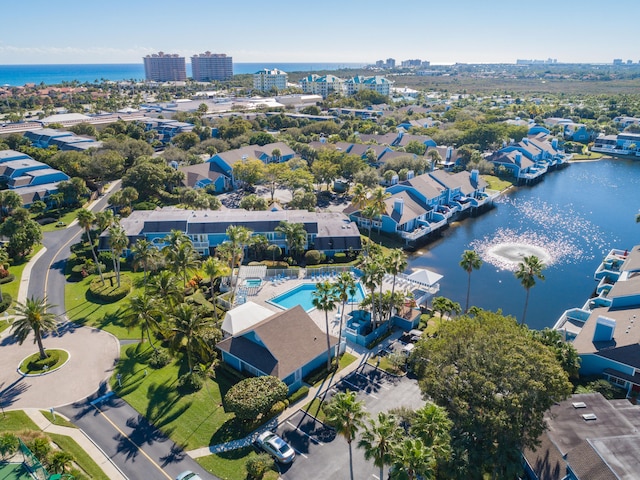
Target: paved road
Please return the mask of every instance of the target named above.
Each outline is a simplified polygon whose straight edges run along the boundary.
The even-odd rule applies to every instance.
[[[117,396],[111,396],[100,402],[92,403],[104,390],[84,401],[63,407],[58,410],[86,432],[103,450],[130,480],[166,479],[171,480],[185,470],[195,471],[205,480],[216,480],[216,477],[207,473],[197,463],[175,444],[149,423],[128,404]]]
[[[278,426],[277,433],[296,450],[298,456],[292,465],[282,467],[281,477],[286,480],[306,480],[310,478],[319,478],[337,480],[349,479],[348,445],[344,437],[336,435],[334,430],[302,411],[297,411]],[[365,364],[333,387],[327,393],[327,398],[339,391],[349,390],[358,392],[357,399],[365,401],[365,409],[372,417],[380,411],[387,411],[395,407],[405,406],[414,409],[424,405],[418,386],[416,381],[405,377],[399,378],[387,374]],[[363,451],[357,448],[357,441],[352,443],[354,471],[356,478],[363,479],[379,480],[379,469],[370,461],[365,460]]]

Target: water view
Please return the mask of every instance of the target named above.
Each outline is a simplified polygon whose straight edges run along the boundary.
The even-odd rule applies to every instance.
[[[442,238],[421,249],[410,258],[409,268],[426,267],[443,275],[440,294],[464,305],[468,274],[457,264],[464,249],[474,249],[480,253],[484,263],[481,269],[472,273],[471,304],[490,310],[502,309],[503,313],[521,318],[526,292],[512,273],[522,256],[535,255],[545,262],[545,281],[538,281],[531,291],[527,317],[528,326],[538,329],[552,326],[565,309],[582,305],[597,286],[592,274],[611,247],[624,249],[640,242],[640,224],[635,224],[635,216],[640,207],[640,162],[631,160],[603,160],[596,162],[575,163],[563,170],[550,173],[539,185],[514,189],[497,200],[495,209],[475,219],[466,219],[455,224],[444,233]]]

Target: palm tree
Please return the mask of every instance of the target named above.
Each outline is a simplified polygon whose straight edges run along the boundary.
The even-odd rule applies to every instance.
[[[375,217],[379,217],[386,212],[386,205],[385,200],[392,196],[381,186],[377,186],[373,191],[370,199],[370,203],[373,207],[376,214]],[[382,222],[380,222],[378,228],[378,233],[380,233],[381,227]]]
[[[465,313],[467,313],[469,309],[470,290],[471,282],[471,274],[473,270],[477,270],[482,266],[482,261],[478,253],[474,250],[465,250],[462,255],[459,265],[467,272],[468,276],[467,294],[466,298]]]
[[[324,311],[325,315],[326,336],[327,344],[327,371],[330,371],[331,367],[331,350],[329,326],[328,313],[335,309],[336,295],[334,292],[334,288],[331,282],[327,281],[316,284],[316,290],[311,293],[313,297],[312,302],[313,306],[319,310]]]
[[[364,449],[365,459],[369,460],[374,459],[374,465],[379,467],[380,471],[379,479],[384,479],[384,466],[390,464],[391,458],[391,454],[396,443],[401,440],[404,432],[399,426],[397,419],[392,415],[385,412],[379,412],[376,420],[371,420],[365,427],[357,446]]]
[[[189,241],[178,243],[177,248],[171,248],[165,247],[163,250],[167,258],[168,262],[172,264],[176,272],[180,272],[182,275],[184,286],[186,287],[188,279],[189,273],[195,271],[199,266],[200,262],[199,257],[199,253],[194,249],[193,244]]]
[[[159,252],[152,242],[145,239],[140,239],[133,245],[132,250],[134,266],[142,265],[144,274],[143,279],[145,287],[147,285],[148,271],[156,266],[159,259]]]
[[[351,391],[336,393],[331,400],[324,407],[325,416],[327,423],[335,429],[337,433],[345,438],[348,444],[349,448],[350,478],[353,480],[352,442],[355,438],[357,431],[362,427],[367,414],[364,409],[364,401],[356,401],[356,393]]]
[[[169,315],[169,319],[172,324],[170,328],[171,343],[174,349],[179,349],[184,347],[186,351],[189,373],[193,372],[193,353],[199,353],[210,352],[210,348],[205,339],[204,334],[210,327],[209,319],[200,313],[193,305],[185,303],[180,303]]]
[[[210,291],[212,302],[214,306],[214,317],[217,324],[218,320],[217,305],[217,296],[215,292],[214,283],[215,279],[228,275],[230,272],[229,268],[222,261],[215,257],[210,256],[202,263],[202,269],[204,273],[210,280]]]
[[[453,423],[449,418],[446,409],[443,408],[431,402],[427,402],[424,406],[417,410],[411,425],[411,433],[422,440],[425,446],[430,449],[436,460],[447,460],[451,454],[451,438],[450,433]]]
[[[344,271],[340,273],[334,286],[334,290],[338,298],[342,304],[340,314],[339,333],[338,337],[340,342],[342,338],[343,321],[345,312],[346,303],[349,299],[354,297],[357,292],[357,287],[355,279],[349,272]]]
[[[438,163],[442,161],[442,157],[438,151],[434,149],[435,150],[432,150],[428,151],[427,155],[431,160],[431,171],[434,171]]]
[[[373,224],[373,220],[377,215],[377,210],[372,204],[368,204],[361,210],[360,215],[368,220],[368,231],[367,252],[368,255],[369,251],[369,245],[372,243],[371,238],[371,232]]]
[[[178,304],[183,300],[183,293],[180,287],[179,287],[177,279],[174,273],[168,270],[163,270],[156,276],[154,276],[147,286],[147,291],[155,298],[161,301],[170,308]]]
[[[144,334],[146,333],[150,344],[156,353],[159,352],[153,343],[150,333],[152,329],[156,330],[159,328],[159,324],[162,314],[161,310],[155,298],[146,292],[142,292],[128,300],[128,307],[124,317],[124,323],[127,328],[131,328],[140,327],[141,333],[141,343],[144,343]]]
[[[92,228],[96,221],[96,217],[92,211],[83,208],[78,211],[76,215],[77,220],[80,227],[84,229],[87,235],[87,238],[90,245],[93,258],[95,263],[98,270],[99,276],[103,285],[104,281],[102,270],[98,259],[90,233]]]
[[[100,232],[102,232],[109,228],[113,224],[115,220],[114,214],[112,210],[108,209],[109,210],[104,210],[95,214],[95,222],[98,226]]]
[[[544,265],[537,256],[531,255],[533,256],[525,256],[519,264],[515,273],[515,277],[520,281],[521,285],[526,289],[526,296],[523,314],[521,324],[525,323],[527,309],[528,305],[530,290],[536,283],[536,278],[544,281],[545,278],[542,272],[544,268]]]
[[[231,249],[231,279],[233,284],[233,271],[237,263],[238,267],[238,272],[232,294],[231,301],[233,303],[235,299],[240,277],[240,271],[244,255],[245,248],[250,242],[252,231],[246,227],[232,225],[227,228],[226,234],[232,246]]]
[[[384,277],[384,270],[378,260],[372,256],[367,256],[361,264],[360,268],[363,274],[361,280],[370,293],[371,299],[371,320],[375,329],[377,325],[377,316],[378,310],[376,307],[376,289]]]
[[[362,209],[366,206],[368,198],[368,193],[365,186],[361,183],[357,183],[353,188],[352,197],[352,205],[358,209]]]
[[[18,341],[21,346],[30,333],[34,333],[34,341],[38,346],[40,358],[44,360],[47,356],[42,341],[42,335],[55,329],[57,325],[57,316],[49,311],[56,306],[47,303],[45,298],[36,298],[32,296],[30,299],[26,299],[25,303],[18,303],[14,308],[16,316],[12,325],[12,334]]]
[[[109,226],[109,241],[113,257],[114,271],[115,269],[118,288],[121,286],[120,270],[121,264],[121,257],[125,249],[127,248],[129,241],[125,231],[119,223]]]
[[[60,211],[61,205],[64,199],[64,194],[60,192],[55,193],[51,194],[49,196],[50,201],[56,205],[58,220],[61,216],[61,212]]]
[[[421,439],[414,439],[408,438],[396,446],[393,451],[393,468],[390,474],[389,478],[393,480],[400,480],[402,479],[413,480],[420,478],[427,480],[432,478],[436,462],[430,449],[426,447]]]
[[[289,254],[293,256],[298,256],[304,249],[307,239],[307,233],[302,223],[294,223],[282,222],[274,228],[274,231],[281,233],[285,236]]]
[[[396,284],[396,278],[398,274],[402,273],[406,269],[408,264],[407,257],[401,249],[393,249],[389,254],[384,260],[386,273],[393,275],[392,294],[394,293]]]

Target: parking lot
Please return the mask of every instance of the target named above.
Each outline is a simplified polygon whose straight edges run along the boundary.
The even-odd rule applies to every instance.
[[[281,467],[281,477],[286,480],[309,479],[325,479],[340,480],[349,478],[349,467],[348,446],[343,437],[336,435],[334,430],[318,421],[313,417],[299,410],[279,425],[277,433],[296,450],[297,457],[293,464]],[[358,400],[365,401],[365,409],[372,417],[379,412],[402,406],[418,408],[424,404],[416,381],[405,377],[395,377],[380,371],[369,365],[363,365],[326,392],[326,400],[337,392],[349,390],[357,392]],[[370,461],[366,461],[362,450],[357,448],[357,440],[352,444],[354,471],[359,479],[378,479],[379,469]]]

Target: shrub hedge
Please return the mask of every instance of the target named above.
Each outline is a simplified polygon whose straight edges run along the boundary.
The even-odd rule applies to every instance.
[[[9,283],[13,281],[15,279],[15,275],[14,275],[10,273],[6,276],[0,279],[0,285]]]
[[[3,312],[8,309],[12,302],[12,297],[9,293],[3,292],[2,293],[2,302],[0,302],[0,313]]]
[[[308,386],[304,385],[290,395],[288,398],[290,404],[293,404],[300,400],[308,395],[309,390]]]

